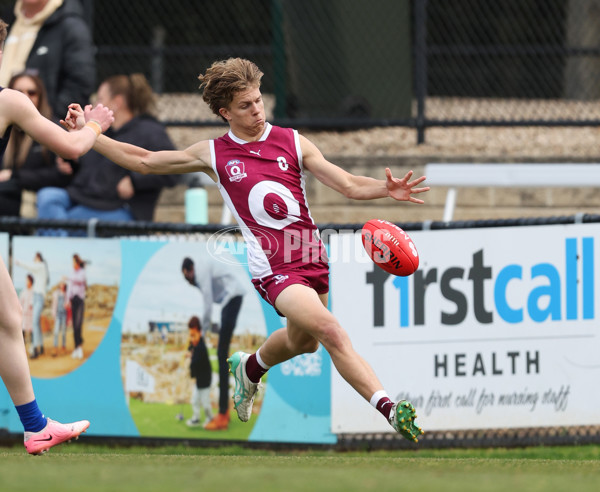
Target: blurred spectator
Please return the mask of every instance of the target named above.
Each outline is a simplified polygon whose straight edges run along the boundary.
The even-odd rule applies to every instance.
[[[37,194],[38,217],[53,219],[78,219],[83,220],[94,218],[105,220],[125,221],[138,220],[151,221],[162,188],[176,184],[178,176],[172,175],[144,175],[126,170],[112,162],[100,154],[92,150],[79,159],[80,169],[70,185],[65,189],[50,187],[41,189]],[[129,143],[152,150],[172,150],[174,147],[163,125],[150,114],[154,104],[154,94],[146,78],[141,74],[111,76],[100,85],[97,95],[97,101],[113,111],[115,120],[112,126],[107,132],[114,140]]]
[[[3,159],[3,167],[0,171],[0,215],[7,216],[20,216],[22,194],[23,190],[36,191],[45,186],[66,187],[71,180],[74,172],[72,164],[57,156],[47,148],[34,140],[21,129],[14,125]],[[28,96],[41,114],[47,118],[52,120],[52,114],[42,80],[39,76],[27,72],[23,72],[12,77],[7,87],[14,89]]]
[[[14,9],[14,19],[5,19],[11,26],[4,47],[2,64],[0,70],[0,86],[5,86],[13,75],[26,69],[37,71],[47,89],[49,101],[55,115],[62,116],[66,113],[67,107],[72,102],[86,104],[95,86],[95,50],[90,29],[83,17],[83,9],[80,0],[17,0]]]

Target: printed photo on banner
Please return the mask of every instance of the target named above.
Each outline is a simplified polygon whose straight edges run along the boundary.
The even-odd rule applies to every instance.
[[[12,278],[23,309],[23,334],[27,349],[32,376],[39,378],[55,378],[74,371],[88,360],[100,344],[109,326],[117,297],[121,270],[119,240],[33,237],[13,237]]]
[[[126,396],[133,420],[142,436],[247,440],[261,409],[262,393],[257,397],[252,418],[248,423],[239,422],[233,409],[232,394],[226,358],[237,350],[255,351],[266,339],[267,329],[260,298],[255,292],[242,254],[239,258],[225,250],[212,256],[205,241],[181,240],[166,242],[133,241],[123,254],[123,275],[131,281],[129,292],[123,292],[124,308],[121,345],[121,372]],[[143,247],[149,252],[142,255]]]

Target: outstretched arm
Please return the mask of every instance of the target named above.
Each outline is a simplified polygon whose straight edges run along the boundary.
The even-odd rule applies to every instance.
[[[119,142],[101,134],[93,149],[103,155],[116,164],[126,169],[143,174],[180,174],[194,172],[204,172],[216,181],[216,176],[210,164],[210,152],[209,141],[201,141],[182,151],[175,150],[167,151],[149,151],[143,148],[123,142]]]
[[[93,148],[116,164],[126,169],[143,174],[180,174],[194,172],[204,172],[216,181],[216,176],[211,165],[210,145],[208,140],[201,141],[181,151],[176,150],[150,151],[141,147],[112,139],[102,134],[97,140]],[[66,118],[60,122],[67,128],[80,128],[83,123],[83,111],[79,105],[71,104]]]
[[[0,94],[0,128],[5,128],[13,124],[18,126],[31,137],[65,159],[76,159],[91,149],[96,139],[98,133],[107,129],[113,123],[114,118],[111,111],[101,105],[96,106],[95,108],[89,107],[85,115],[86,120],[95,120],[88,125],[84,125],[79,131],[67,132],[54,123],[42,116],[37,110],[29,98],[17,91],[5,88]]]
[[[411,181],[413,171],[408,171],[402,179],[393,177],[390,169],[386,167],[386,180],[381,180],[363,176],[354,175],[326,160],[317,147],[305,137],[300,136],[300,140],[304,167],[312,173],[321,182],[348,198],[359,200],[364,200],[388,197],[401,201],[408,201],[420,204],[425,202],[412,195],[429,191],[429,187],[416,187],[427,178],[423,176]]]

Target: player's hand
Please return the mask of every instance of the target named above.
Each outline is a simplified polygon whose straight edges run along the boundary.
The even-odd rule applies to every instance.
[[[109,109],[101,104],[97,104],[93,109],[91,105],[86,105],[84,109],[84,114],[86,122],[93,120],[97,121],[101,126],[103,133],[111,126],[114,121],[113,111]]]
[[[60,120],[60,124],[68,131],[79,130],[84,126],[86,122],[84,114],[84,111],[80,105],[76,103],[73,103],[68,106],[68,110],[66,115],[64,119]]]
[[[386,167],[386,186],[390,197],[396,200],[403,201],[409,201],[414,203],[423,204],[424,201],[411,195],[429,191],[430,187],[415,188],[416,186],[423,182],[427,177],[423,176],[412,181],[410,181],[414,171],[408,171],[402,179],[393,177],[390,169]]]

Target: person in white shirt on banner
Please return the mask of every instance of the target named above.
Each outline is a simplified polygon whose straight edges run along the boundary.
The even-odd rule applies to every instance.
[[[219,330],[219,338],[217,350],[219,369],[219,412],[204,428],[208,430],[227,430],[230,418],[228,406],[229,400],[229,370],[227,360],[232,337],[234,332],[245,292],[244,288],[231,271],[224,263],[208,258],[194,262],[191,258],[185,257],[182,263],[182,272],[185,279],[192,285],[199,289],[204,301],[201,325],[205,331],[209,332],[212,325],[213,304],[221,305],[221,314]]]
[[[36,251],[33,263],[26,263],[15,259],[15,264],[23,268],[32,274],[34,279],[33,288],[33,309],[32,320],[33,324],[32,329],[32,347],[30,357],[34,359],[44,354],[43,335],[41,325],[41,316],[45,301],[45,296],[49,281],[49,274],[47,265],[41,253]]]

